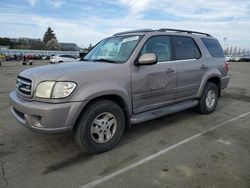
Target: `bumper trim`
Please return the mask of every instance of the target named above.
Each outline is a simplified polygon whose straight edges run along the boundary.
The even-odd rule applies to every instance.
[[[72,130],[72,127],[68,127],[54,128],[47,128],[43,127],[33,126],[29,119],[29,115],[28,117],[25,113],[24,115],[25,119],[23,119],[18,115],[17,114],[12,106],[10,108],[13,115],[20,124],[25,127],[31,130],[36,132],[49,133],[56,133],[67,132]]]

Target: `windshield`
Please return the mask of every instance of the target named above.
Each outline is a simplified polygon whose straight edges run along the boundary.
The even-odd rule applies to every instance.
[[[135,48],[141,38],[141,36],[137,35],[132,35],[134,36],[129,35],[131,36],[117,36],[109,38],[103,40],[99,43],[85,56],[83,60],[88,61],[103,61],[111,63],[122,63],[126,62]]]

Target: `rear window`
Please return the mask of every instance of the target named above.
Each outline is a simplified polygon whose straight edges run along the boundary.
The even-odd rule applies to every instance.
[[[222,48],[220,44],[216,39],[203,38],[201,39],[204,44],[208,50],[211,56],[215,58],[224,58],[224,53]]]
[[[188,37],[176,36],[174,38],[173,36],[174,44],[175,60],[195,59],[197,59],[201,57],[201,55],[200,51],[197,46],[195,42],[192,38]]]

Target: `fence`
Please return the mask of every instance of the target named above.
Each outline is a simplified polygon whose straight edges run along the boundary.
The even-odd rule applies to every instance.
[[[1,49],[0,47],[0,53],[8,56],[17,55],[44,55],[48,56],[53,55],[66,54],[68,55],[79,56],[80,51],[58,51],[42,50],[32,50],[16,49]]]

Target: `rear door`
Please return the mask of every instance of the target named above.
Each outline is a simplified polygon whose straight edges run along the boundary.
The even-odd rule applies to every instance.
[[[201,58],[201,53],[194,39],[190,37],[184,36],[173,36],[174,56],[175,61],[176,65],[177,77],[176,100],[182,100],[192,98],[196,96],[198,92],[199,86],[201,82],[203,74],[207,70],[207,66],[205,61]]]
[[[157,58],[157,64],[151,65],[132,66],[132,90],[133,108],[135,113],[141,112],[164,106],[172,102],[175,98],[176,77],[176,70],[174,62],[172,62],[171,41],[169,36],[153,36],[146,41],[139,55],[140,56],[146,53],[152,53],[156,54]]]

